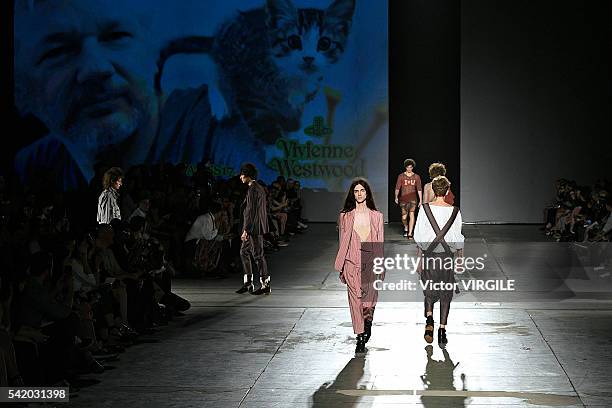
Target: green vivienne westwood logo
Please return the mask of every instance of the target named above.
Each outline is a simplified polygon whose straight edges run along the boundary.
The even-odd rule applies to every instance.
[[[308,126],[304,129],[304,133],[309,136],[320,137],[328,135],[334,132],[333,131],[332,128],[325,126],[324,120],[322,116],[314,116],[312,125]]]
[[[279,138],[276,142],[276,147],[282,151],[283,155],[282,159],[291,160],[352,160],[356,151],[352,145],[328,144],[315,144],[310,141],[303,143],[285,138]]]
[[[355,160],[355,148],[351,145],[320,143],[316,144],[310,141],[303,143],[285,138],[279,138],[275,145],[282,153],[282,157],[274,157],[267,163],[269,167],[285,177],[300,178],[314,178],[333,179],[352,178],[365,172],[363,160]],[[331,129],[323,126],[315,120],[312,126],[307,127],[310,131],[322,136]]]

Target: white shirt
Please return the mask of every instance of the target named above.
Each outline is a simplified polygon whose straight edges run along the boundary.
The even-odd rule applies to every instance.
[[[102,192],[99,197],[98,202],[97,222],[100,224],[109,224],[113,219],[117,218],[121,220],[121,214],[120,209],[118,205],[118,197],[119,193],[114,188],[110,187]]]
[[[436,236],[423,207],[421,205],[416,221],[414,231],[414,240],[421,249],[426,250],[430,243],[434,240]],[[462,218],[459,210],[455,220],[445,236],[445,240],[453,251],[463,249],[464,237],[461,232],[462,224]],[[431,211],[441,230],[449,219],[453,211],[453,207],[430,205]],[[434,250],[434,252],[443,252],[444,248],[440,243]]]
[[[214,219],[212,213],[206,213],[208,214],[201,215],[197,217],[187,234],[184,241],[185,242],[195,239],[201,239],[210,240],[215,239],[218,233],[218,229],[214,225]]]

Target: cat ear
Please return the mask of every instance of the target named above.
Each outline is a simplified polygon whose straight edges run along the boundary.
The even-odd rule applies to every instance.
[[[342,33],[346,36],[348,33],[355,7],[355,0],[336,0],[325,10],[325,25],[333,30],[333,31]]]
[[[355,0],[336,0],[325,10],[325,19],[342,20],[347,22],[351,22],[355,7]]]
[[[278,28],[288,23],[295,24],[297,17],[297,11],[291,0],[267,0],[265,8],[267,16],[267,26],[271,28]]]

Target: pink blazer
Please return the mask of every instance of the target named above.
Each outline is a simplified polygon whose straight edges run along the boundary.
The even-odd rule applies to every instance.
[[[339,230],[339,248],[335,262],[335,270],[342,273],[347,255],[352,234],[355,213],[355,209],[347,213],[340,213],[338,224]],[[383,214],[378,211],[370,210],[370,225],[371,229],[370,238],[370,242],[384,242],[384,229]],[[377,249],[376,257],[384,257],[384,252],[381,244]]]

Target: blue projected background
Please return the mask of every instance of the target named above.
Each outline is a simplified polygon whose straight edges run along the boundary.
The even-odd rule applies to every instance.
[[[304,187],[343,193],[351,178],[364,175],[379,189],[387,185],[388,127],[387,47],[387,0],[302,0],[150,1],[17,0],[15,7],[15,103],[21,114],[33,114],[50,129],[47,135],[18,151],[14,165],[25,183],[43,174],[63,190],[84,186],[93,176],[96,162],[127,167],[140,163],[183,162],[194,166],[201,161],[209,161],[216,175],[234,175],[243,161],[255,162],[265,182],[279,175],[300,179]]]

